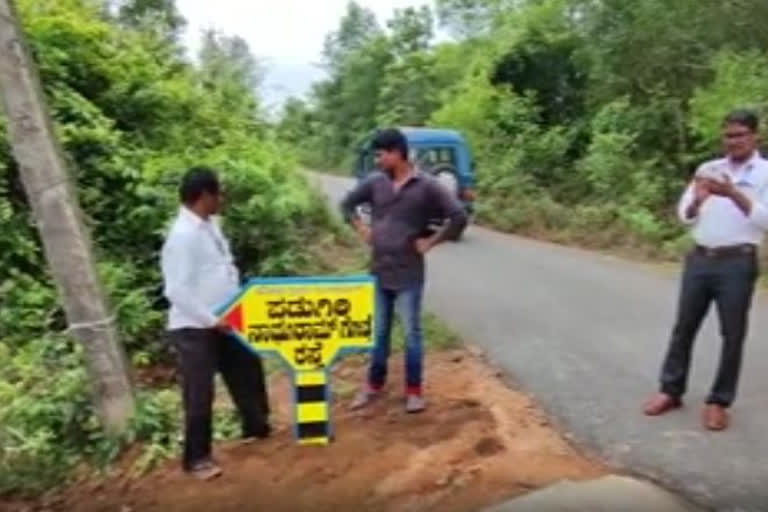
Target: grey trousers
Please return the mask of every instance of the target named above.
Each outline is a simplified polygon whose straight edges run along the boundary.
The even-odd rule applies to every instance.
[[[744,342],[748,328],[748,317],[756,280],[759,274],[756,250],[749,252],[736,252],[726,255],[713,256],[694,249],[686,258],[682,280],[676,321],[661,374],[661,392],[680,398],[686,391],[692,348],[700,326],[712,302],[716,304],[719,317],[722,345],[719,367],[707,403],[729,407],[735,399],[740,375]]]

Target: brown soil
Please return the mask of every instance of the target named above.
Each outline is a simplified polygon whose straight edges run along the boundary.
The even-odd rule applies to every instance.
[[[216,457],[226,473],[217,481],[202,483],[183,476],[175,460],[139,480],[118,479],[73,488],[50,509],[84,512],[282,511],[429,511],[452,512],[475,511],[562,479],[583,480],[605,476],[607,468],[580,455],[555,431],[529,397],[506,387],[495,372],[467,350],[455,350],[428,355],[428,411],[420,415],[405,415],[399,386],[391,386],[386,397],[369,411],[352,413],[345,406],[363,370],[361,360],[348,360],[340,366],[332,383],[337,397],[334,413],[336,439],[329,447],[300,447],[295,444],[290,426],[291,390],[285,376],[275,375],[271,388],[277,430],[271,439],[248,445],[233,443],[217,446]],[[393,358],[392,384],[402,382],[402,370],[399,358]]]

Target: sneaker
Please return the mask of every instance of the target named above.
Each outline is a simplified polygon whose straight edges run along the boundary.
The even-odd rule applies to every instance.
[[[211,460],[206,460],[194,464],[191,469],[186,472],[193,477],[203,481],[208,481],[221,476],[223,472],[222,469]]]
[[[420,395],[411,394],[407,396],[406,405],[406,413],[413,414],[423,412],[426,408],[426,402],[424,398]]]
[[[353,400],[350,406],[350,410],[358,410],[366,407],[369,405],[381,395],[381,392],[368,389],[366,389],[359,392]]]

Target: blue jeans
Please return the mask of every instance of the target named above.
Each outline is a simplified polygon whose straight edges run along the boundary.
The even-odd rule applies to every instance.
[[[420,394],[421,390],[423,371],[423,336],[421,322],[421,317],[423,290],[423,284],[419,284],[409,288],[397,291],[377,288],[377,306],[375,344],[368,378],[370,387],[375,390],[379,389],[385,384],[388,370],[387,365],[391,347],[391,334],[395,311],[397,311],[403,326],[405,338],[405,360],[407,393]]]

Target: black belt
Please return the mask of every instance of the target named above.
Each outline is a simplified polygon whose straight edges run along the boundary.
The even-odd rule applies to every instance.
[[[757,246],[753,244],[738,244],[740,245],[724,246],[711,248],[698,245],[695,246],[694,251],[699,254],[709,257],[717,258],[720,257],[730,257],[748,255],[752,255],[757,253]]]

